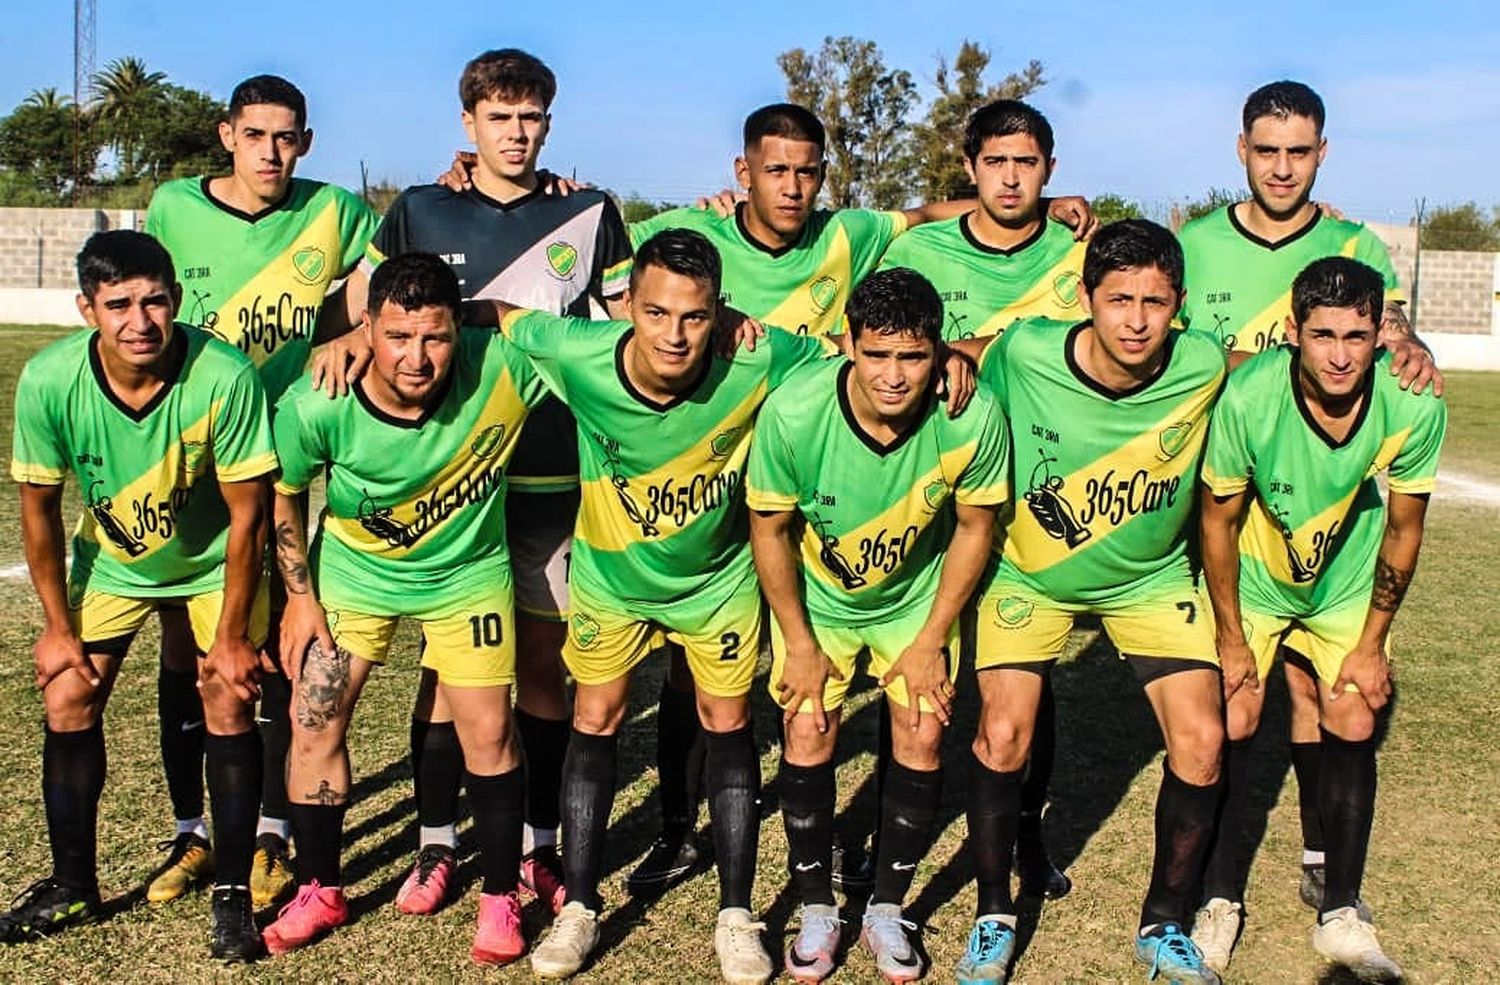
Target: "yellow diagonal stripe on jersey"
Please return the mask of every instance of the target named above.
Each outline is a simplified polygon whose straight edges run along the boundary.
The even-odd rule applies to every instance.
[[[1286,341],[1286,325],[1291,316],[1291,284],[1283,293],[1243,325],[1236,336],[1235,351],[1257,352],[1277,346]],[[1345,241],[1340,250],[1339,256],[1353,258],[1358,246],[1358,236],[1352,236]],[[1264,345],[1259,344],[1258,338],[1262,333],[1266,336]]]
[[[203,490],[192,488],[200,482],[215,483],[211,443],[211,422],[218,417],[219,405],[216,401],[206,415],[182,428],[179,439],[173,442],[163,457],[147,471],[120,489],[112,498],[101,500],[87,487],[81,490],[85,507],[78,524],[78,534],[101,545],[101,549],[121,563],[133,563],[153,554],[171,540],[176,531],[177,515],[189,496],[204,494]],[[274,457],[266,462],[266,472],[275,467]]]
[[[336,202],[329,201],[313,220],[307,224],[292,243],[226,301],[218,306],[219,320],[213,330],[245,352],[258,367],[267,362],[283,342],[296,338],[311,339],[317,312],[324,298],[328,280],[320,278],[306,284],[302,278],[287,275],[294,268],[294,258],[303,248],[320,247],[341,241]],[[278,337],[273,345],[241,343],[244,335],[276,331]]]
[[[1172,487],[1176,496],[1196,496],[1196,475],[1188,474],[1198,461],[1207,433],[1208,413],[1217,395],[1223,376],[1216,376],[1212,383],[1201,388],[1150,427],[1114,451],[1065,477],[1058,491],[1086,521],[1091,537],[1071,549],[1065,540],[1052,537],[1042,527],[1022,500],[1026,491],[1017,486],[1015,518],[1003,535],[1008,540],[1003,551],[1021,570],[1030,573],[1042,571],[1093,548],[1132,522],[1151,522],[1149,516],[1119,523],[1090,522],[1099,519],[1082,509],[1089,480],[1112,475],[1123,481],[1141,475],[1143,485],[1155,488]],[[1177,450],[1169,455],[1162,450],[1168,445]]]
[[[953,481],[973,458],[976,442],[970,442],[943,455],[940,463],[914,480],[904,496],[881,513],[857,527],[839,534],[837,544],[826,544],[811,523],[806,524],[802,541],[804,569],[835,589],[857,593],[878,585],[896,574],[907,553],[953,495]],[[848,570],[864,580],[865,584],[850,590],[822,559],[825,548],[841,556]],[[1004,489],[986,490],[1004,498]]]
[[[1043,317],[1065,320],[1078,317],[1079,304],[1076,298],[1083,286],[1076,273],[1081,270],[1087,243],[1075,243],[1066,255],[1048,270],[1021,296],[993,315],[974,332],[975,336],[981,338],[998,334],[1020,318]],[[1059,283],[1068,281],[1066,289],[1072,292],[1073,304],[1067,304],[1059,296]]]
[[[841,314],[850,288],[852,265],[852,248],[847,231],[840,223],[834,231],[826,252],[814,274],[760,321],[796,332],[802,324],[807,326],[806,335],[824,335],[835,325],[835,316]]]
[[[367,501],[361,509],[361,518],[325,517],[325,529],[355,551],[395,558],[409,554],[425,535],[464,507],[487,499],[504,479],[504,465],[520,431],[515,422],[523,420],[526,409],[508,369],[498,378],[463,443],[471,453],[454,459],[413,497],[403,503],[382,505]]]
[[[690,526],[706,513],[724,509],[743,481],[753,420],[767,394],[767,385],[761,381],[741,403],[721,419],[713,430],[676,458],[647,473],[629,477],[604,474],[582,483],[578,535],[593,550],[618,552],[640,542],[666,539]]]

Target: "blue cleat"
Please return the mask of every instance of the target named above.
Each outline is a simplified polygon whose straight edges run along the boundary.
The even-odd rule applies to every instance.
[[[1014,958],[1017,940],[1014,928],[995,916],[988,915],[977,919],[968,941],[967,949],[954,971],[958,985],[993,985],[1007,982],[1010,965]]]
[[[1138,935],[1135,940],[1135,957],[1138,962],[1149,967],[1148,981],[1160,981],[1176,985],[1221,985],[1221,978],[1205,962],[1199,949],[1176,923],[1167,923],[1160,925],[1150,933]]]

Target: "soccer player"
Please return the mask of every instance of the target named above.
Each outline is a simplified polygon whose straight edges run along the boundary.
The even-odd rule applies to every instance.
[[[1211,331],[1224,342],[1232,368],[1251,355],[1281,345],[1291,312],[1291,282],[1313,260],[1337,255],[1358,259],[1381,272],[1386,294],[1380,342],[1392,352],[1391,371],[1402,373],[1403,385],[1422,391],[1430,377],[1440,394],[1442,385],[1429,353],[1412,335],[1393,268],[1383,243],[1364,226],[1324,214],[1310,198],[1317,173],[1327,153],[1324,103],[1313,90],[1301,83],[1280,80],[1251,92],[1244,105],[1237,153],[1246,170],[1249,197],[1187,224],[1179,233],[1186,259],[1186,297],[1181,318],[1191,328]],[[1324,876],[1324,839],[1317,802],[1320,753],[1317,696],[1311,673],[1289,673],[1291,759],[1298,783],[1303,844],[1300,896],[1309,907],[1320,909]],[[1226,836],[1216,839],[1205,872],[1204,901],[1194,922],[1194,938],[1211,953],[1213,962],[1226,961],[1244,916],[1240,902],[1245,875],[1237,860],[1240,845]],[[1248,722],[1231,717],[1225,754],[1224,832],[1240,830],[1249,760]]]
[[[881,266],[907,266],[926,276],[938,290],[945,309],[944,338],[951,340],[992,337],[1019,319],[1034,317],[1075,320],[1080,309],[1079,288],[1085,247],[1066,225],[1046,215],[1042,194],[1056,167],[1053,131],[1047,119],[1033,107],[1015,100],[998,100],[976,110],[967,123],[963,146],[966,170],[977,189],[977,207],[957,217],[920,226],[892,243]],[[1055,706],[1049,677],[1044,679],[1025,783],[1015,859],[1023,894],[1059,898],[1072,889],[1069,878],[1052,864],[1043,841],[1041,825],[1055,753]]]
[[[1089,319],[1074,325],[1034,319],[1013,325],[982,353],[979,378],[994,390],[1010,422],[1018,507],[1004,534],[1003,552],[978,601],[977,658],[982,711],[969,768],[968,843],[978,878],[977,919],[955,976],[961,982],[1004,982],[1015,950],[1016,911],[1009,889],[1010,855],[1020,818],[1023,775],[1044,680],[1062,652],[1077,614],[1094,613],[1143,686],[1162,731],[1167,755],[1155,815],[1155,856],[1135,942],[1136,957],[1162,979],[1193,985],[1219,982],[1185,933],[1218,802],[1223,706],[1217,659],[1187,557],[1188,526],[1210,409],[1227,372],[1221,346],[1204,333],[1170,330],[1181,299],[1182,251],[1168,230],[1142,219],[1109,224],[1089,244],[1082,269],[1082,311]]]
[[[912,270],[897,268],[874,273],[855,288],[847,308],[851,356],[801,373],[768,399],[756,426],[747,479],[752,548],[761,586],[775,616],[770,691],[785,710],[785,744],[778,779],[787,836],[789,873],[801,902],[799,934],[785,952],[785,970],[798,982],[818,982],[831,974],[841,926],[831,879],[835,786],[833,756],[845,694],[859,653],[869,649],[869,674],[879,679],[894,718],[893,761],[883,782],[875,888],[862,918],[862,938],[883,977],[895,983],[919,978],[923,963],[903,930],[902,903],[928,842],[941,793],[941,742],[951,714],[957,658],[955,622],[983,573],[992,543],[996,511],[1008,496],[1008,437],[1003,418],[990,396],[981,390],[963,415],[951,420],[936,398],[944,307],[932,285]]]
[[[261,951],[248,888],[262,778],[261,741],[253,715],[268,610],[262,563],[268,525],[268,476],[276,469],[264,395],[255,368],[239,351],[196,328],[173,322],[181,295],[168,251],[144,233],[120,230],[94,234],[78,255],[79,310],[90,328],[54,343],[26,363],[18,383],[12,473],[20,486],[23,543],[46,623],[33,653],[45,710],[41,781],[54,871],[28,888],[0,922],[0,939],[13,942],[47,935],[101,916],[96,863],[97,811],[106,771],[102,716],[128,645],[153,612],[168,604],[182,607],[198,652],[196,670],[206,728],[205,761],[218,855],[210,953],[230,961],[252,960]],[[85,509],[69,546],[63,539],[62,488],[69,471],[78,479]]]
[[[616,776],[618,731],[625,715],[631,671],[667,637],[683,645],[695,681],[697,708],[705,731],[707,792],[721,889],[715,948],[729,982],[763,982],[773,971],[750,911],[758,832],[759,765],[750,728],[748,696],[756,660],[762,619],[743,506],[743,475],[752,425],[763,400],[793,369],[827,355],[829,343],[772,329],[764,344],[721,359],[710,350],[712,329],[721,309],[719,256],[703,235],[674,229],[644,242],[637,253],[626,299],[631,320],[603,326],[497,303],[505,334],[531,356],[550,388],[576,414],[582,497],[570,571],[571,615],[563,657],[576,683],[572,729],[563,772],[563,848],[567,901],[548,936],[532,953],[532,968],[545,978],[567,977],[580,970],[598,941],[599,883]]]
[[[1380,271],[1348,257],[1329,257],[1311,263],[1293,282],[1288,344],[1258,356],[1233,374],[1214,413],[1202,477],[1202,547],[1232,732],[1253,737],[1264,697],[1260,686],[1280,645],[1296,655],[1284,661],[1287,674],[1313,676],[1318,702],[1323,759],[1313,802],[1326,840],[1326,880],[1312,943],[1317,952],[1367,981],[1399,980],[1402,970],[1382,951],[1359,897],[1376,795],[1375,719],[1393,693],[1387,647],[1390,628],[1416,566],[1446,422],[1446,406],[1437,396],[1403,391],[1387,369],[1391,357],[1378,346],[1385,281]],[[1389,476],[1389,499],[1384,505],[1374,476],[1384,470]],[[1225,939],[1221,959],[1227,964],[1233,937]],[[1237,844],[1238,827],[1219,833]]]
[[[373,356],[370,370],[345,397],[330,400],[306,378],[284,396],[274,422],[283,470],[275,488],[278,556],[289,593],[281,656],[296,682],[296,714],[289,778],[299,877],[298,895],[263,933],[268,951],[278,955],[302,946],[348,919],[339,865],[342,825],[351,790],[346,728],[371,669],[386,659],[397,623],[403,615],[419,621],[424,636],[423,666],[435,673],[458,734],[481,854],[483,885],[471,957],[481,964],[506,964],[524,952],[517,892],[524,792],[521,756],[512,733],[511,689],[515,679],[515,640],[511,578],[505,533],[505,470],[528,410],[544,397],[543,385],[523,353],[492,332],[459,331],[461,296],[456,274],[436,255],[417,253],[388,260],[371,277],[364,327]],[[329,478],[318,552],[309,566],[300,493],[325,472]]]
[[[152,195],[145,226],[172,254],[185,297],[185,320],[240,348],[258,368],[271,406],[302,370],[313,342],[314,326],[331,283],[346,276],[358,261],[377,222],[375,214],[360,198],[337,186],[292,176],[313,142],[303,93],[284,78],[262,74],[236,85],[218,135],[233,161],[229,176],[186,178],[165,183]],[[202,816],[203,731],[192,638],[182,609],[164,606],[158,700],[163,764],[177,825],[168,858],[146,890],[149,901],[160,902],[176,898],[212,872],[212,857]],[[250,888],[256,909],[266,907],[291,888],[285,766],[290,733],[288,681],[280,672],[264,675],[259,717],[264,753],[264,783]],[[272,630],[274,634],[284,598],[281,584],[272,578]],[[273,636],[267,647],[273,658],[278,650]]]
[[[459,84],[464,128],[478,149],[471,188],[457,192],[435,184],[410,187],[391,206],[349,287],[356,296],[385,258],[414,250],[436,253],[453,266],[465,295],[493,318],[488,301],[496,298],[556,315],[589,317],[591,300],[621,318],[631,253],[624,223],[609,196],[586,188],[562,196],[549,193],[536,165],[552,122],[548,111],[558,88],[554,74],[540,60],[521,50],[488,50],[465,65]],[[560,657],[568,608],[567,567],[579,499],[577,453],[573,419],[564,405],[549,397],[530,417],[511,464],[506,527],[515,578],[517,724],[527,766],[525,854],[521,869],[522,883],[556,910],[562,906],[561,868],[556,853],[560,780],[568,736],[568,706]],[[420,828],[419,857],[395,901],[402,913],[429,914],[442,905],[456,865],[454,830],[463,764],[451,716],[431,674],[425,674],[413,717],[411,739]]]

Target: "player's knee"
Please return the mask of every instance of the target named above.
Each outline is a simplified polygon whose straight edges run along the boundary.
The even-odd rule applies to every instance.
[[[1203,715],[1176,725],[1168,737],[1168,756],[1174,772],[1187,782],[1203,786],[1214,782],[1219,778],[1225,734],[1225,728],[1217,716]]]
[[[836,734],[836,729],[832,727],[822,733],[818,730],[814,716],[810,713],[799,713],[786,725],[784,730],[785,754],[787,761],[799,766],[818,766],[830,760],[833,754]]]
[[[1321,727],[1337,737],[1349,742],[1360,742],[1372,738],[1376,729],[1376,716],[1356,692],[1348,692],[1326,709],[1321,721]]]
[[[237,734],[247,730],[255,723],[254,705],[240,698],[226,682],[216,677],[201,681],[200,694],[204,711],[204,721],[209,732],[216,734]]]
[[[80,677],[76,682],[66,679],[79,676],[70,671],[54,679],[43,692],[46,725],[54,732],[68,732],[81,731],[91,728],[98,722],[102,712],[102,704],[93,688],[86,685]]]
[[[592,735],[612,735],[617,733],[623,722],[626,706],[624,701],[604,700],[575,696],[573,719],[573,727],[579,732]]]
[[[722,733],[732,732],[747,726],[750,721],[748,697],[724,697],[707,695],[699,692],[697,702],[697,709],[700,722],[707,731]]]
[[[893,732],[893,756],[896,762],[910,769],[922,771],[931,771],[940,768],[943,729],[934,721],[930,728],[924,719],[924,724],[915,731],[897,725]]]
[[[1030,747],[1032,730],[1029,723],[1023,723],[1012,717],[991,714],[983,717],[976,732],[972,748],[976,757],[989,769],[1002,772],[1011,772],[1021,769],[1025,764]]]
[[[1230,701],[1226,710],[1226,730],[1228,741],[1239,741],[1253,737],[1257,732],[1263,707],[1262,695],[1253,694],[1242,688]]]

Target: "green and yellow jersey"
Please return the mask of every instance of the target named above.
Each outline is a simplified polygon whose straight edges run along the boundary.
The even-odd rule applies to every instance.
[[[168,339],[165,383],[139,411],[121,402],[105,378],[94,330],[78,332],[49,345],[24,365],[16,392],[12,475],[17,482],[60,486],[69,472],[76,475],[85,509],[72,536],[69,590],[75,600],[88,590],[137,599],[190,596],[222,589],[229,516],[218,483],[248,481],[276,469],[264,393],[255,369],[241,353],[195,328],[177,324]]]
[[[798,374],[765,402],[752,441],[747,481],[747,503],[752,510],[799,513],[804,520],[801,547],[807,611],[813,623],[830,626],[876,625],[930,609],[955,520],[951,503],[998,507],[1008,499],[1009,442],[1004,418],[992,396],[981,388],[961,416],[950,420],[942,401],[929,392],[911,429],[889,445],[881,445],[859,426],[849,402],[851,362],[840,360]]]
[[[381,616],[439,610],[444,596],[466,601],[479,584],[496,577],[497,568],[508,570],[505,525],[506,466],[528,411],[545,396],[544,384],[523,353],[491,331],[461,329],[449,377],[431,407],[414,421],[393,417],[376,407],[358,382],[344,398],[332,399],[313,387],[307,374],[289,389],[278,405],[274,428],[282,470],[275,488],[285,494],[302,493],[319,473],[327,475],[327,503],[312,553],[318,592],[326,607]]]
[[[752,353],[741,348],[730,360],[711,355],[691,388],[665,404],[637,392],[624,371],[624,352],[633,330],[627,322],[596,322],[517,310],[504,318],[502,332],[530,355],[550,389],[572,410],[577,420],[581,499],[570,569],[570,582],[594,598],[613,599],[641,618],[671,621],[686,610],[712,612],[752,573],[743,482],[752,428],[764,399],[795,369],[830,353],[828,343],[772,329]]]
[[[1382,354],[1368,373],[1357,418],[1345,439],[1333,440],[1310,414],[1300,385],[1297,348],[1284,346],[1255,357],[1232,373],[1213,417],[1201,479],[1217,496],[1246,492],[1251,504],[1240,537],[1242,602],[1248,609],[1272,615],[1305,616],[1370,596],[1376,559],[1384,530],[1384,507],[1374,475],[1386,470],[1392,492],[1421,495],[1432,492],[1448,414],[1441,398],[1402,390],[1389,371],[1389,354]]]
[[[348,275],[355,268],[378,224],[378,216],[361,199],[340,187],[294,177],[283,200],[262,212],[250,215],[221,202],[209,192],[210,177],[176,179],[157,188],[147,211],[145,231],[159,240],[172,256],[183,291],[181,318],[240,348],[260,368],[267,393],[273,404],[304,368],[318,315],[331,283]]]
[[[972,212],[951,219],[919,225],[890,245],[880,268],[907,267],[923,275],[937,290],[945,308],[944,337],[948,341],[995,336],[1020,319],[1038,317],[1070,321],[1080,316],[1081,273],[1086,244],[1075,240],[1071,228],[1045,218],[1032,237],[1010,249],[997,249],[981,243],[971,232]]]
[[[1285,342],[1285,326],[1291,314],[1291,287],[1296,276],[1313,261],[1333,256],[1351,257],[1372,267],[1384,276],[1387,301],[1404,301],[1388,252],[1380,239],[1363,224],[1332,218],[1317,210],[1305,226],[1274,245],[1254,235],[1239,222],[1232,204],[1188,223],[1178,233],[1185,257],[1185,295],[1180,317],[1186,327],[1213,333],[1228,351],[1264,351]]]
[[[1087,376],[1074,355],[1079,334],[1090,326],[1037,319],[1017,323],[983,352],[978,378],[993,389],[1010,423],[1016,507],[1004,535],[999,575],[1062,605],[1111,606],[1150,596],[1163,586],[1178,586],[1188,575],[1188,525],[1195,501],[1197,476],[1212,407],[1227,371],[1221,347],[1205,333],[1170,331],[1162,365],[1153,377],[1129,391],[1112,391]]]
[[[768,248],[753,238],[743,222],[744,203],[731,216],[721,217],[711,209],[677,208],[629,226],[631,241],[636,248],[658,232],[682,227],[702,233],[718,250],[722,264],[722,295],[725,302],[755,319],[807,335],[821,335],[838,330],[851,289],[874,269],[889,245],[907,229],[904,213],[853,209],[813,211],[798,241],[781,249]]]

